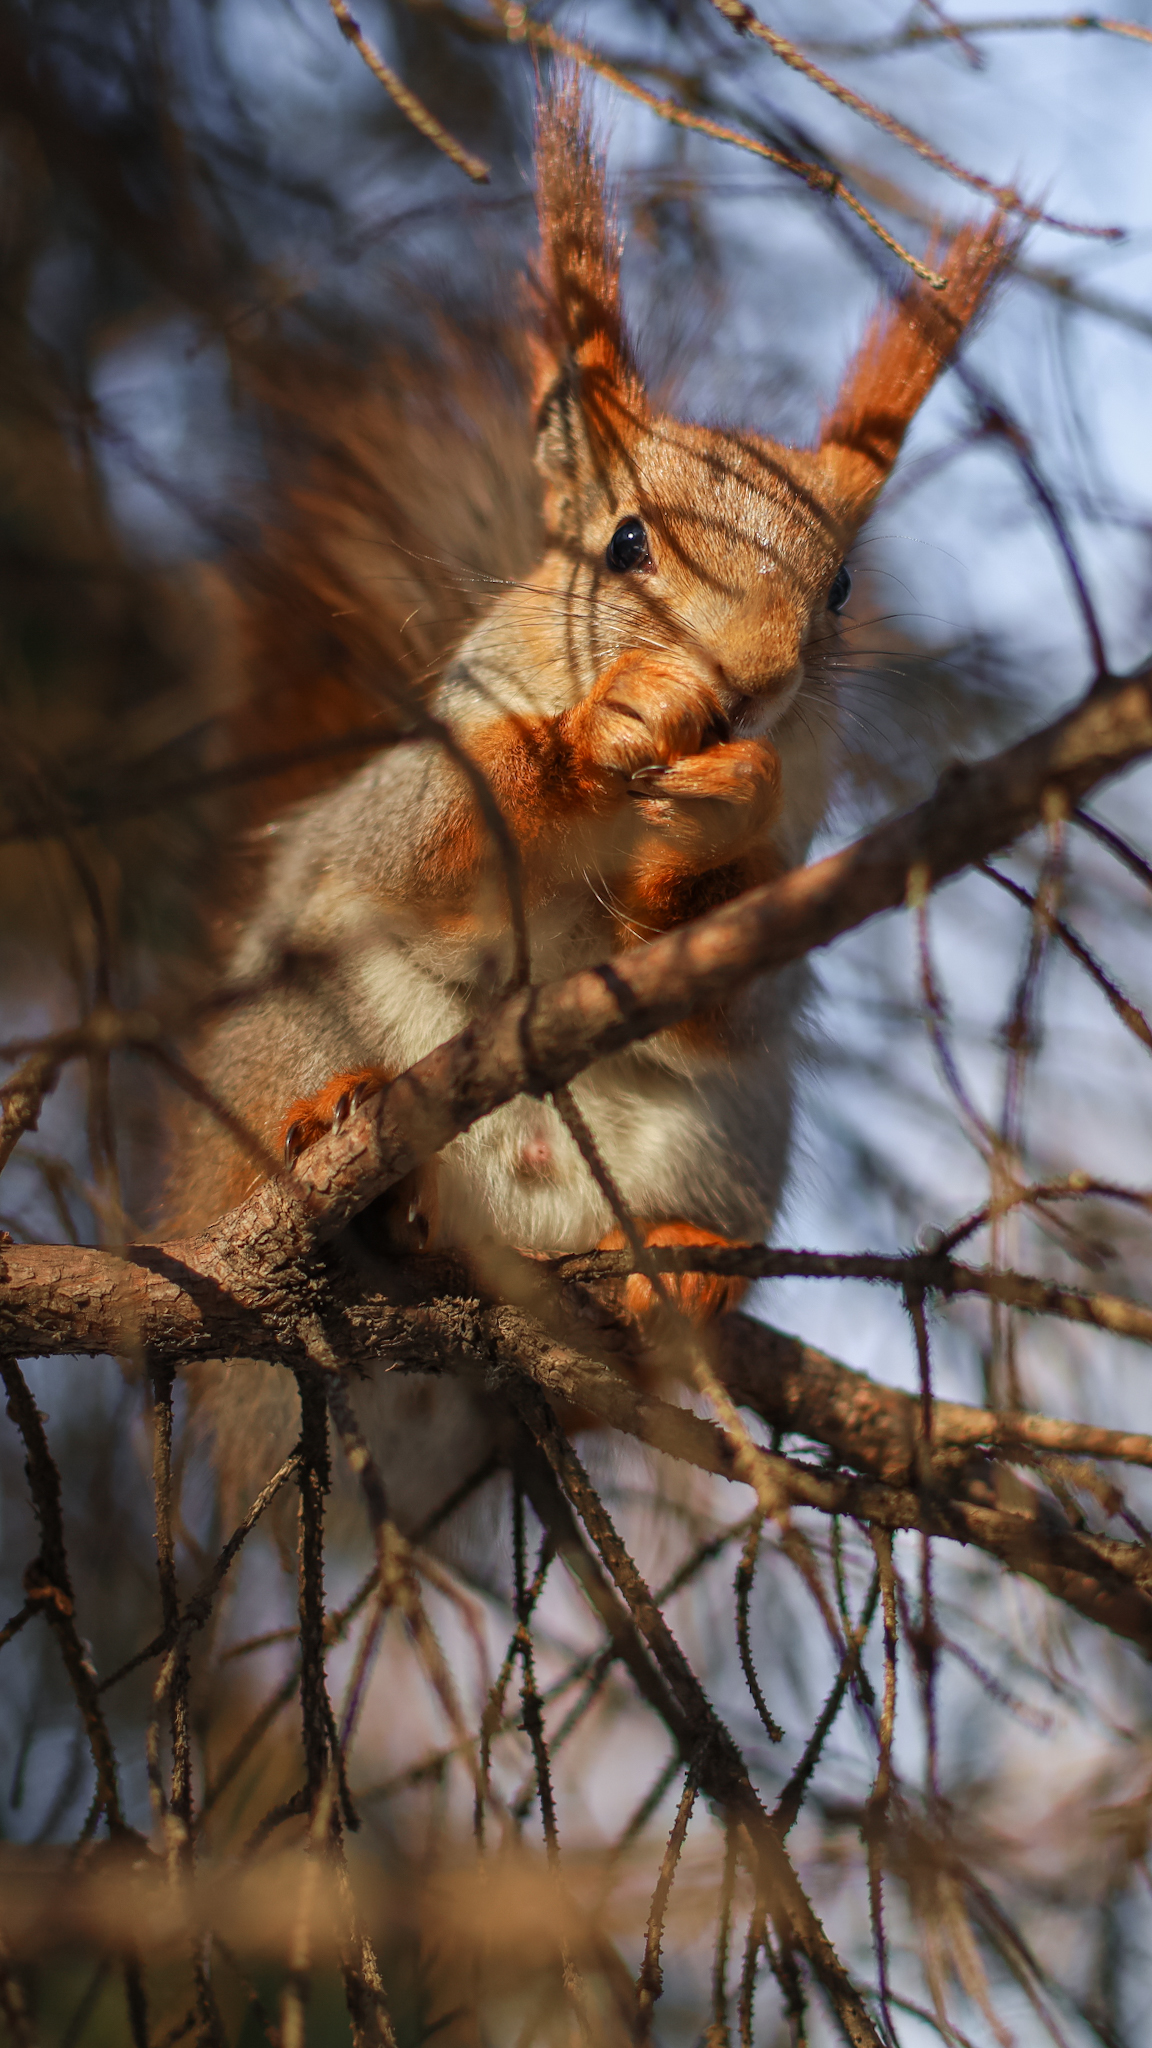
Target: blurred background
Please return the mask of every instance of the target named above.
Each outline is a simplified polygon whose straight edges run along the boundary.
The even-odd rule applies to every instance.
[[[405,118],[317,0],[1,0],[0,57],[0,1032],[11,1052],[103,1005],[153,1008],[175,1041],[193,1024],[249,860],[244,835],[304,787],[384,742],[495,584],[531,563],[537,520],[522,392],[522,271],[532,248],[534,75],[552,59],[495,6],[366,0],[358,21],[384,59],[491,176],[478,185]],[[967,167],[1089,234],[1033,224],[991,313],[917,420],[893,481],[854,552],[843,664],[810,693],[809,716],[839,750],[835,800],[817,853],[927,793],[946,762],[990,751],[1051,716],[1088,686],[1099,641],[1113,673],[1146,659],[1152,639],[1152,10],[1128,0],[1143,41],[1025,7],[963,35],[959,10],[867,0],[778,0],[763,17],[829,72]],[[885,1902],[897,2040],[1140,2047],[1151,1986],[1152,1685],[1140,1656],[983,1559],[937,1546],[941,1787],[956,1860],[917,1859],[925,1761],[915,1656],[902,1650],[896,1753],[907,1824]],[[782,1244],[833,1250],[908,1248],[987,1200],[999,1137],[1030,1179],[1149,1184],[1152,1068],[1097,984],[1056,947],[1020,1001],[1032,926],[1021,903],[976,872],[933,897],[928,918],[938,1021],[931,1031],[916,920],[894,916],[819,959]],[[860,219],[777,164],[668,123],[601,78],[593,98],[620,197],[628,310],[649,381],[684,414],[809,439],[874,304],[907,273]],[[352,1784],[399,2042],[568,2040],[550,2004],[551,1952],[514,1884],[500,1912],[532,1963],[517,1971],[487,1925],[489,1991],[461,1990],[476,1899],[414,1904],[469,1843],[471,1784],[400,1629],[386,1633],[363,1710]],[[987,201],[731,26],[707,0],[587,0],[527,10],[656,95],[777,149],[832,167],[912,250]],[[749,1616],[760,1680],[785,1739],[773,1748],[752,1708],[736,1656],[730,1490],[599,1445],[597,1479],[652,1584],[695,1562],[667,1612],[771,1800],[795,1768],[837,1664],[804,1575],[765,1535]],[[557,1572],[536,1612],[561,1841],[634,1972],[655,1869],[681,1792],[671,1758],[632,1692],[609,1676],[565,1734],[594,1627]],[[157,1629],[148,1398],[111,1360],[28,1367],[62,1473],[80,1625],[105,1676]],[[21,1239],[116,1243],[152,1228],[162,1200],[165,1122],[179,1087],[152,1059],[74,1062],[3,1172],[0,1225]],[[205,1848],[226,1855],[296,1783],[290,1524],[248,1552],[198,1656],[194,1693]],[[937,1392],[1139,1429],[1152,1427],[1147,1358],[1135,1344],[963,1303],[933,1317]],[[0,1834],[44,1848],[74,1839],[92,1802],[91,1762],[53,1636],[33,1626],[7,1647],[0,1703]],[[858,1700],[836,1719],[790,1844],[831,1933],[865,1985],[876,1982],[860,1821],[875,1769],[873,1727]],[[1147,1211],[1090,1198],[1017,1213],[973,1246],[1003,1263],[1147,1299]],[[510,1635],[511,1529],[504,1494],[491,1497],[427,1601],[470,1709],[479,1712]],[[712,1982],[724,1833],[698,1804],[673,1892],[656,2039],[688,2045],[718,2027]],[[882,1381],[915,1388],[917,1359],[899,1297],[846,1281],[763,1286],[753,1309]],[[1152,1000],[1148,891],[1096,838],[1068,830],[1062,912],[1141,1010]],[[129,2038],[119,1973],[94,1946],[45,1946],[20,1975],[36,2039],[88,2048]],[[284,1960],[254,1926],[247,1956],[213,1965],[227,2039],[270,2039]],[[36,1540],[15,1431],[0,1433],[0,1572],[10,1613]],[[130,1819],[147,1831],[147,1668],[107,1695]],[[181,1568],[193,1584],[223,1536],[201,1447],[182,1437]],[[865,1535],[812,1520],[807,1535],[854,1618],[873,1574]],[[533,1854],[541,1842],[527,1737],[514,1725],[495,1740],[493,1775]],[[1145,1475],[1126,1473],[1123,1503],[1070,1469],[1058,1483],[1090,1527],[1152,1514]],[[1139,770],[1089,807],[1149,855],[1151,769]],[[153,1973],[153,2039],[180,2039],[187,1989],[175,1961]],[[352,1598],[369,1555],[349,1529],[329,1553],[329,1607]],[[318,1975],[308,2039],[349,2039],[335,1972]],[[749,2040],[801,2039],[766,1972]],[[1046,856],[1041,834],[998,865],[1033,891]],[[329,1658],[334,1698],[350,1671],[351,1632]],[[896,1558],[915,1588],[919,1553],[901,1537]],[[817,2001],[806,2039],[836,2038]]]

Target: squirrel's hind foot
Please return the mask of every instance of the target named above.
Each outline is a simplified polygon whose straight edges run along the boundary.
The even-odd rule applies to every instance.
[[[740,1277],[701,1273],[664,1274],[662,1278],[669,1302],[694,1323],[701,1324],[738,1307],[750,1282]],[[642,1226],[645,1245],[651,1248],[682,1246],[724,1247],[736,1242],[718,1233],[682,1220]],[[663,1306],[650,1278],[635,1271],[626,1278],[622,1303],[629,1316],[640,1322],[650,1321]],[[616,1228],[600,1240],[598,1250],[621,1250],[627,1248],[623,1232]]]

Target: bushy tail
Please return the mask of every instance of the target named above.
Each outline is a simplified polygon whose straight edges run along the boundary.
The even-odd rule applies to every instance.
[[[230,617],[240,673],[225,741],[227,773],[239,776],[290,755],[292,764],[243,782],[238,821],[253,825],[347,774],[357,759],[409,725],[411,705],[424,699],[447,653],[508,579],[526,574],[540,547],[530,421],[515,370],[518,336],[485,351],[474,339],[441,333],[434,356],[377,360],[350,386],[346,368],[326,376],[310,366],[274,394],[280,513],[256,547],[235,554],[221,575],[221,607]]]

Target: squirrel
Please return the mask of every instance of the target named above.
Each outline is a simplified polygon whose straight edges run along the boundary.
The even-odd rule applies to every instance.
[[[937,254],[945,289],[915,284],[875,317],[812,448],[793,448],[756,434],[693,425],[654,409],[622,318],[619,231],[579,84],[561,77],[538,112],[539,253],[530,349],[535,458],[543,489],[544,547],[531,572],[505,587],[445,661],[430,707],[455,744],[402,736],[330,788],[295,805],[266,830],[263,886],[239,933],[228,971],[234,993],[200,1052],[199,1068],[215,1095],[291,1165],[308,1145],[495,1001],[515,963],[504,866],[457,750],[479,769],[519,849],[532,979],[550,980],[673,928],[800,862],[827,802],[828,772],[803,729],[803,693],[850,592],[845,558],[895,459],[906,429],[1006,259],[1003,224],[962,228]],[[572,1083],[572,1095],[625,1202],[650,1245],[716,1244],[764,1237],[779,1199],[789,1146],[793,1042],[804,985],[800,970],[755,980],[734,1000],[599,1063]],[[521,1097],[484,1120],[386,1198],[375,1221],[395,1250],[476,1246],[486,1238],[545,1254],[623,1244],[606,1200],[552,1103]],[[218,1120],[198,1118],[179,1161],[184,1220],[200,1227],[244,1196],[254,1169]],[[687,1275],[673,1283],[682,1309],[700,1319],[735,1303],[741,1282]],[[650,1282],[634,1273],[626,1300],[636,1315],[650,1306]],[[217,1389],[216,1436],[236,1434]]]

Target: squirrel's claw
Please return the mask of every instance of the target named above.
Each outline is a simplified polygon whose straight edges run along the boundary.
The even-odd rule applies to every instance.
[[[370,1096],[384,1086],[391,1076],[380,1069],[341,1071],[315,1094],[297,1099],[286,1109],[281,1140],[285,1165],[291,1171],[301,1152],[325,1136],[339,1134],[350,1118]]]

